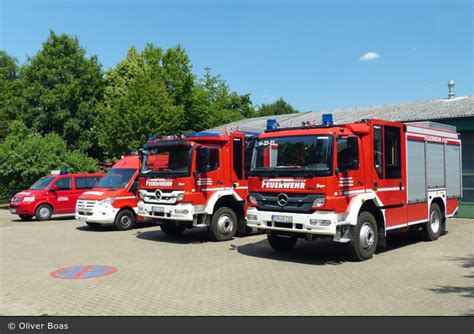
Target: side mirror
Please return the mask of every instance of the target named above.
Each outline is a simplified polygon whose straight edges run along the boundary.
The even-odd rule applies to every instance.
[[[59,189],[59,187],[55,184],[56,185],[51,186],[50,190],[53,191],[55,191]]]

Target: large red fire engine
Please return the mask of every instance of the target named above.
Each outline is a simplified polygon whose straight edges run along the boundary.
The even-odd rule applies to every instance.
[[[247,180],[245,169],[247,145],[250,141],[249,134],[242,132],[237,131],[225,134],[209,133],[197,133],[183,137],[171,136],[152,138],[145,144],[142,153],[142,169],[139,180],[139,191],[138,214],[144,217],[152,218],[159,223],[163,232],[170,235],[180,235],[186,228],[199,227],[207,227],[210,233],[211,238],[218,241],[231,239],[238,231],[245,232],[244,215],[244,206],[247,193]]]
[[[384,244],[387,231],[411,226],[422,228],[425,240],[435,240],[444,232],[446,219],[456,213],[461,192],[461,142],[455,128],[431,122],[402,123],[371,119],[349,124],[334,125],[331,115],[324,115],[322,125],[268,130],[259,136],[256,142],[250,170],[248,206],[246,217],[248,226],[266,231],[270,245],[277,250],[290,250],[299,238],[314,239],[319,236],[329,236],[338,242],[347,243],[350,255],[357,260],[371,259],[377,246]]]

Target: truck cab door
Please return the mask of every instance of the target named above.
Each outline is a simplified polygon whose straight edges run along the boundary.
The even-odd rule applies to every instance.
[[[225,187],[223,173],[222,159],[220,147],[216,146],[198,146],[196,150],[196,166],[195,171],[196,191],[203,192],[207,197],[207,192],[212,191],[221,190]]]
[[[356,194],[365,188],[364,181],[364,176],[363,169],[360,165],[360,157],[362,156],[360,148],[360,139],[356,136],[339,136],[336,138],[337,146],[336,171],[337,183],[336,187],[337,191],[340,195],[347,196],[349,202],[349,197]]]
[[[373,124],[373,137],[374,165],[372,171],[372,188],[382,203],[386,214],[386,223],[387,227],[396,226],[406,223],[406,195],[405,172],[402,167],[403,163],[402,158],[405,153],[405,147],[401,144],[405,141],[402,139],[403,131],[403,125],[399,124]]]

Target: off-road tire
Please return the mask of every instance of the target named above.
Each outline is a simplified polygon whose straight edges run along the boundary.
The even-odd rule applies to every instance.
[[[162,222],[160,225],[161,231],[167,235],[171,236],[176,237],[180,235],[184,232],[185,228],[185,227],[181,225],[177,225],[173,222],[167,221],[166,222]]]
[[[286,252],[292,249],[295,245],[297,241],[296,237],[289,236],[279,235],[274,232],[268,232],[267,235],[267,239],[270,245],[275,251],[280,252]]]
[[[377,247],[378,239],[378,232],[377,223],[374,216],[369,212],[365,211],[359,214],[356,225],[350,227],[350,241],[347,247],[348,255],[352,260],[359,261],[363,261],[372,258]]]
[[[422,227],[422,236],[423,240],[428,241],[433,241],[437,240],[440,236],[443,230],[443,222],[444,218],[442,212],[437,203],[432,203],[430,207],[429,215],[429,219]]]
[[[208,230],[210,237],[213,241],[224,241],[231,240],[236,234],[238,227],[238,219],[236,214],[231,208],[227,207],[221,207],[213,214],[211,218],[211,222]]]

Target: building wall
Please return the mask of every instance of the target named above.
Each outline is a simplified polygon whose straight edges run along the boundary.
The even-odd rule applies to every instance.
[[[469,117],[465,118],[440,120],[434,120],[437,122],[456,126],[458,132],[460,132],[462,144],[462,172],[463,192],[463,196],[461,200],[457,217],[468,218],[474,218],[474,117]]]

